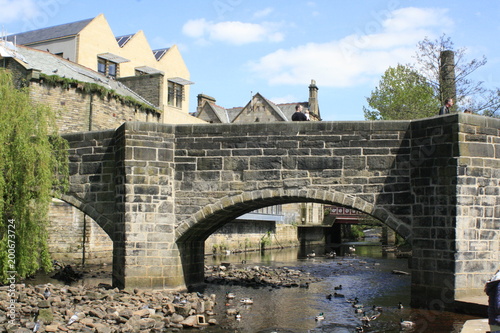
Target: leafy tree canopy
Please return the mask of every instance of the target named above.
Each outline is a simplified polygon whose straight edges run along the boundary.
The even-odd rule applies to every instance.
[[[381,79],[378,85],[367,100],[369,105],[373,110],[364,108],[365,118],[369,120],[396,120],[425,118],[436,114],[435,110],[439,108],[439,100],[434,96],[434,92],[431,86],[424,77],[408,67],[399,64],[394,68],[390,67],[384,74]]]
[[[52,266],[48,250],[47,239],[48,207],[55,190],[67,187],[68,166],[67,161],[67,142],[57,135],[54,113],[46,106],[32,104],[26,89],[17,90],[13,85],[11,76],[6,70],[0,69],[0,214],[1,218],[0,225],[0,282],[5,282],[13,271],[20,278],[34,274],[40,268],[50,271]]]

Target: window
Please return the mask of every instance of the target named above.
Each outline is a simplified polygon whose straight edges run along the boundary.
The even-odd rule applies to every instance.
[[[109,76],[115,78],[118,76],[119,66],[118,68],[118,63],[113,62],[102,58],[98,58],[98,72],[104,75]]]
[[[180,84],[170,81],[168,81],[168,105],[170,106],[174,106],[178,108],[182,108],[182,102],[184,98],[184,86]]]
[[[106,60],[99,58],[98,59],[98,72],[104,75],[106,75]]]

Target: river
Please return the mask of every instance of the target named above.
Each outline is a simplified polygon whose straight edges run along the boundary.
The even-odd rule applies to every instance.
[[[206,257],[206,265],[216,265],[222,263],[228,263],[237,268],[260,266],[294,268],[321,278],[319,282],[311,283],[308,288],[254,288],[235,285],[223,285],[209,284],[198,290],[205,294],[217,294],[216,314],[218,325],[204,327],[203,330],[208,333],[236,332],[241,333],[301,332],[316,333],[357,332],[357,327],[361,326],[362,313],[355,313],[355,308],[347,301],[357,297],[367,316],[380,314],[377,319],[369,322],[370,327],[364,327],[364,332],[400,332],[400,320],[410,320],[415,322],[417,326],[412,332],[446,333],[459,333],[465,321],[479,317],[440,311],[428,311],[409,308],[411,279],[409,275],[392,274],[393,270],[408,272],[408,259],[397,259],[392,253],[383,253],[381,247],[370,244],[344,244],[343,253],[347,246],[355,245],[356,249],[355,255],[340,255],[333,259],[320,255],[325,252],[321,246],[310,248],[290,248],[261,252],[252,252]],[[96,274],[94,278],[88,278],[77,283],[92,285],[102,282],[110,283],[110,279]],[[228,307],[236,308],[241,313],[241,321],[225,314]],[[244,297],[251,297],[255,302],[251,305],[242,305],[239,300]],[[224,299],[226,292],[234,293],[236,298],[228,302]],[[340,293],[345,297],[325,297],[335,292]],[[315,316],[324,313],[324,319],[316,321]],[[314,250],[316,255],[313,259],[306,256]],[[372,306],[381,307],[381,312],[372,310]],[[36,283],[47,283],[37,278]],[[343,286],[341,290],[335,290],[339,285]],[[397,307],[401,301],[403,308]]]

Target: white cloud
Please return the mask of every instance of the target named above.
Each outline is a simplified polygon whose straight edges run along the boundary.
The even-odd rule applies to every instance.
[[[0,0],[0,22],[4,23],[8,23],[23,19],[30,19],[38,14],[38,7],[33,0]]]
[[[290,103],[290,101],[295,101],[300,99],[298,97],[294,95],[289,94],[285,96],[275,97],[273,97],[268,100],[272,101],[275,104]]]
[[[453,21],[446,16],[447,11],[442,9],[403,8],[386,13],[386,17],[379,22],[368,22],[364,29],[341,39],[322,43],[310,43],[287,49],[280,49],[248,64],[250,70],[273,85],[287,85],[302,84],[313,78],[323,86],[338,87],[348,87],[380,79],[380,75],[390,66],[395,66],[399,63],[405,64],[412,61],[412,57],[415,53],[417,43],[425,38],[440,35],[443,31],[452,27]]]
[[[271,14],[274,10],[273,8],[269,7],[265,8],[265,9],[255,12],[253,16],[255,18],[262,18],[267,16]]]
[[[216,42],[222,42],[234,45],[240,45],[264,41],[271,42],[279,42],[283,40],[283,34],[277,31],[277,25],[268,23],[259,24],[253,23],[247,23],[236,21],[228,21],[216,23],[207,21],[204,19],[200,19],[196,20],[191,20],[184,24],[182,31],[187,36],[201,40]]]

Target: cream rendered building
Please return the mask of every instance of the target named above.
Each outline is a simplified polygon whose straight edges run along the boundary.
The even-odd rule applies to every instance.
[[[205,123],[189,114],[190,73],[176,45],[164,49],[152,50],[142,30],[130,35],[115,37],[104,15],[100,14],[94,18],[61,25],[8,36],[7,39],[15,43],[50,52],[116,79],[128,86],[154,105],[163,112],[160,122],[169,123]]]

